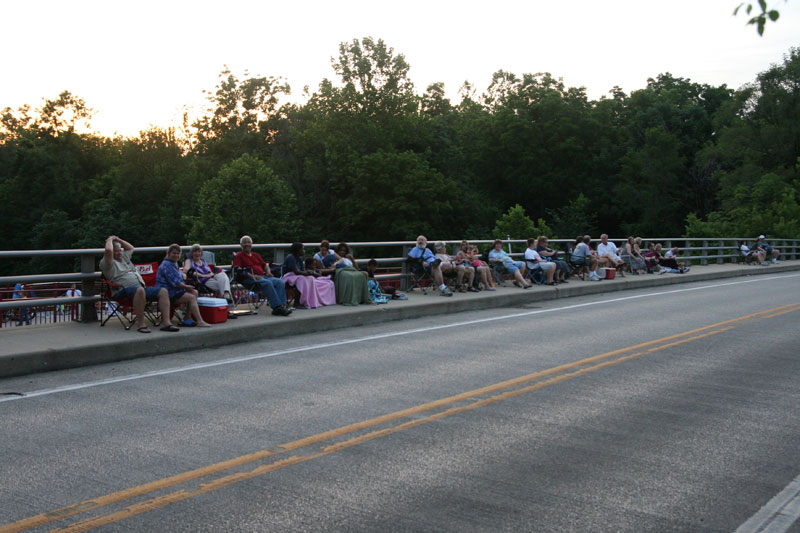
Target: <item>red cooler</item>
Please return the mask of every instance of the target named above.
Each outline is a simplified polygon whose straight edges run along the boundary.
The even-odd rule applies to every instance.
[[[611,280],[615,279],[616,273],[616,269],[614,268],[603,268],[603,269],[605,273],[605,279],[610,280]]]
[[[204,321],[214,324],[217,323],[222,323],[227,321],[228,308],[228,304],[226,300],[221,298],[199,297],[197,299],[199,307],[200,313]]]

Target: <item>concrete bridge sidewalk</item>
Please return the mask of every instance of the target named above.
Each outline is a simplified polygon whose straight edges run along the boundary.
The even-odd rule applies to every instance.
[[[449,298],[441,297],[437,291],[429,291],[426,296],[417,291],[410,293],[407,301],[395,300],[383,305],[362,305],[357,307],[335,306],[295,311],[289,318],[272,316],[268,307],[262,307],[258,315],[246,316],[207,328],[183,328],[177,333],[162,332],[154,328],[152,334],[141,334],[132,329],[126,332],[114,318],[104,328],[97,324],[69,323],[49,326],[12,328],[0,330],[0,378],[91,365],[189,350],[227,345],[259,339],[267,339],[426,316],[491,308],[519,306],[535,302],[562,298],[745,276],[760,276],[800,270],[800,260],[794,260],[764,267],[729,264],[692,267],[691,271],[685,274],[641,275],[594,282],[573,279],[567,284],[556,286],[536,286],[527,290],[514,287],[510,283],[494,292],[458,293]]]

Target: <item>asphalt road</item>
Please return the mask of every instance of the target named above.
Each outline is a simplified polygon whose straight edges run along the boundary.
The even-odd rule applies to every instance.
[[[0,445],[0,525],[0,530],[209,531],[715,531],[800,530],[800,328],[800,274],[782,274],[547,302],[538,307],[509,308],[415,320],[165,356],[0,381]]]

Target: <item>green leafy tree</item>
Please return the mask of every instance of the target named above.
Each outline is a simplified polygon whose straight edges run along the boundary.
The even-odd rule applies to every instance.
[[[225,68],[219,75],[220,80],[214,91],[207,96],[209,106],[204,114],[189,127],[190,143],[196,156],[201,175],[209,177],[215,174],[222,165],[247,152],[263,159],[269,156],[269,144],[274,142],[279,120],[284,117],[283,108],[279,104],[280,95],[291,93],[290,86],[279,78],[258,76],[253,78],[246,73],[244,78],[240,79]]]
[[[497,239],[525,239],[542,235],[552,235],[552,229],[547,225],[543,219],[539,218],[536,223],[527,216],[523,207],[517,203],[498,219],[492,233],[493,237]]]
[[[757,32],[762,37],[768,21],[775,22],[779,19],[780,14],[778,10],[769,8],[767,4],[766,0],[759,0],[757,2],[761,12],[754,15],[748,20],[747,24],[756,26]],[[753,2],[740,3],[733,12],[735,17],[743,7],[747,16],[753,15]]]
[[[282,242],[293,241],[297,232],[295,199],[285,182],[275,175],[265,162],[245,154],[237,159],[223,166],[215,177],[205,183],[198,194],[198,215],[194,218],[189,240],[207,243],[236,243],[242,235],[249,234],[255,242]]]
[[[686,220],[686,237],[728,237],[732,236],[747,237],[763,234],[778,238],[796,238],[800,233],[800,204],[798,200],[798,190],[799,182],[789,183],[780,176],[769,172],[761,177],[750,190],[741,186],[736,196],[739,204],[729,211],[712,212],[704,220],[691,213]]]
[[[342,235],[358,234],[360,239],[373,240],[398,240],[413,239],[421,233],[429,235],[454,232],[461,227],[457,215],[459,197],[457,185],[429,165],[423,156],[410,151],[396,153],[381,151],[363,156],[353,165],[348,182],[349,194],[341,199],[340,206],[342,216],[338,217]]]
[[[580,193],[577,198],[568,202],[564,207],[549,212],[552,221],[554,234],[552,237],[557,237],[570,238],[575,235],[584,234],[588,234],[592,235],[598,233],[597,218],[596,211],[589,198]]]
[[[299,119],[288,132],[291,137],[291,146],[276,156],[276,162],[288,169],[288,181],[298,198],[301,217],[307,230],[302,234],[315,239],[321,234],[331,238],[361,239],[371,232],[370,227],[354,223],[370,199],[358,193],[364,188],[357,183],[365,165],[376,164],[388,157],[396,157],[401,165],[394,174],[401,177],[406,170],[416,177],[419,170],[405,153],[420,154],[417,161],[426,161],[425,147],[422,142],[424,125],[419,115],[419,98],[413,93],[413,85],[408,76],[409,66],[401,54],[397,54],[382,41],[368,38],[340,44],[338,59],[332,59],[333,68],[341,80],[338,85],[325,78],[301,111],[293,115]],[[395,187],[403,188],[403,184],[396,184],[387,192],[392,195]],[[347,235],[340,234],[346,226],[353,231]],[[380,153],[372,160],[364,157]]]
[[[79,219],[86,198],[93,192],[95,180],[108,171],[115,161],[114,142],[75,131],[91,117],[91,111],[83,100],[65,91],[56,100],[45,100],[42,106],[32,111],[27,105],[14,112],[7,108],[2,113],[2,138],[0,142],[0,203],[7,208],[0,220],[0,242],[2,249],[27,249],[34,245],[35,239],[34,229],[48,213],[58,211],[65,214],[67,222]]]
[[[681,232],[686,214],[687,195],[685,189],[681,185],[681,179],[685,171],[685,163],[680,154],[680,143],[676,137],[662,128],[652,128],[647,131],[645,144],[641,148],[630,153],[624,160],[620,181],[615,189],[615,207],[623,220],[622,229],[626,234],[652,235],[659,234],[676,235]]]

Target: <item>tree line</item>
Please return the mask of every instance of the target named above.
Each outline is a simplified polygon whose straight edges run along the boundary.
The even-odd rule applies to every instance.
[[[3,109],[0,125],[0,249],[97,248],[108,234],[118,234],[139,245],[165,245],[172,242],[233,243],[246,232],[257,242],[411,240],[421,233],[433,238],[486,238],[534,229],[559,237],[592,234],[706,237],[758,235],[792,238],[800,236],[800,207],[797,200],[800,147],[800,48],[789,49],[782,63],[769,66],[751,83],[739,89],[701,84],[665,72],[649,79],[646,87],[626,94],[617,86],[599,100],[589,100],[584,88],[567,87],[553,75],[496,71],[487,90],[479,95],[468,82],[460,88],[458,101],[447,99],[443,83],[432,83],[420,95],[410,80],[407,59],[379,40],[365,38],[342,43],[332,63],[336,78],[323,80],[303,103],[282,103],[291,88],[278,77],[237,76],[224,69],[201,117],[169,129],[152,128],[128,139],[80,132],[93,113],[85,101],[67,91],[37,108]],[[56,268],[43,262],[4,263],[0,267],[6,274]]]

